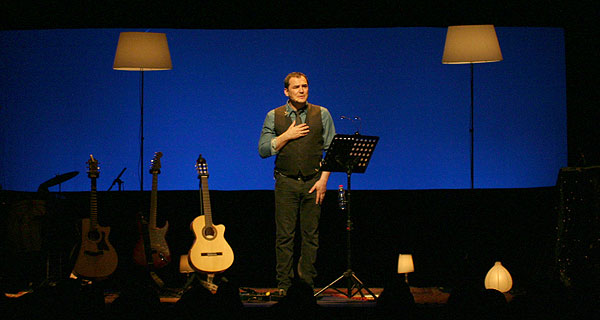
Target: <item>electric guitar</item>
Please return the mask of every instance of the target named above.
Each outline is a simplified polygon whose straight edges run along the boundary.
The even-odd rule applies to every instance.
[[[146,265],[156,269],[166,266],[171,260],[169,248],[165,236],[168,229],[168,221],[165,221],[165,225],[161,228],[157,227],[157,182],[160,172],[161,164],[160,159],[162,156],[162,152],[156,152],[151,162],[150,172],[152,175],[152,185],[149,224],[140,216],[140,232],[141,236],[136,245],[133,252],[133,256],[135,263],[142,266]]]
[[[193,269],[200,272],[209,273],[219,273],[228,269],[232,264],[234,259],[234,255],[231,248],[224,238],[225,225],[213,225],[212,218],[209,191],[207,182],[208,178],[208,173],[206,161],[200,154],[196,162],[196,167],[200,181],[201,214],[193,220],[190,227],[195,236],[195,240],[188,254],[188,262]]]
[[[91,180],[90,207],[90,218],[82,219],[82,239],[78,257],[74,266],[73,273],[78,276],[85,278],[104,278],[109,276],[115,271],[118,261],[117,253],[109,241],[110,227],[103,227],[98,224],[97,208],[96,180],[99,175],[98,161],[91,154],[88,163],[88,176]]]

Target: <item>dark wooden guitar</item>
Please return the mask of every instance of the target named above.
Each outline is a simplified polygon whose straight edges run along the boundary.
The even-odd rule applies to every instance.
[[[165,225],[161,228],[157,227],[157,183],[160,172],[161,164],[160,159],[162,156],[162,152],[156,152],[151,164],[150,172],[152,175],[152,185],[150,209],[150,214],[148,223],[140,216],[140,238],[136,244],[133,253],[133,257],[136,264],[141,265],[148,265],[153,268],[158,269],[167,265],[171,260],[170,251],[165,237],[168,229],[168,221],[165,221]]]
[[[192,221],[191,228],[195,236],[195,240],[188,254],[188,261],[191,267],[197,271],[210,274],[223,272],[231,266],[234,260],[234,255],[231,248],[224,238],[225,225],[213,225],[208,185],[208,172],[206,160],[200,155],[196,163],[196,167],[200,181],[201,214]]]
[[[82,240],[78,256],[73,271],[75,275],[85,278],[104,278],[109,276],[115,271],[118,262],[117,253],[109,241],[110,227],[103,227],[98,224],[96,184],[96,180],[99,175],[98,161],[91,154],[88,163],[88,176],[91,180],[90,205],[90,218],[82,219]]]

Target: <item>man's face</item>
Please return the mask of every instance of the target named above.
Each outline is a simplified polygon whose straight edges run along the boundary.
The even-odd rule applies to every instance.
[[[289,84],[288,88],[285,88],[284,91],[285,95],[289,98],[292,103],[298,106],[305,104],[307,100],[308,96],[308,85],[307,80],[303,77],[293,77],[289,79]]]

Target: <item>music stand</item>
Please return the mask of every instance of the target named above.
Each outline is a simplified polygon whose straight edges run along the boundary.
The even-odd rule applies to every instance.
[[[332,172],[345,172],[347,176],[346,205],[347,221],[347,270],[338,278],[314,294],[315,297],[331,287],[350,298],[359,293],[364,299],[363,289],[367,291],[372,297],[376,299],[375,294],[367,287],[363,283],[356,275],[351,267],[351,232],[352,228],[351,213],[351,173],[364,173],[372,155],[379,138],[375,136],[364,136],[357,133],[353,135],[347,135],[339,134],[335,135],[323,161],[323,165],[322,170]],[[342,292],[339,288],[332,287],[338,282],[345,278],[347,279],[347,293]]]

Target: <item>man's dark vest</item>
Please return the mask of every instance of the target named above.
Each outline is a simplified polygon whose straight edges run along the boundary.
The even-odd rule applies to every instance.
[[[323,126],[321,118],[321,107],[316,105],[307,104],[305,123],[310,127],[309,133],[305,136],[288,142],[278,153],[275,162],[275,169],[281,173],[288,176],[294,176],[301,175],[307,177],[313,175],[319,171],[321,158],[323,153]],[[288,129],[292,122],[291,117],[285,114],[286,110],[285,105],[275,109],[275,130],[277,137],[283,133]]]

